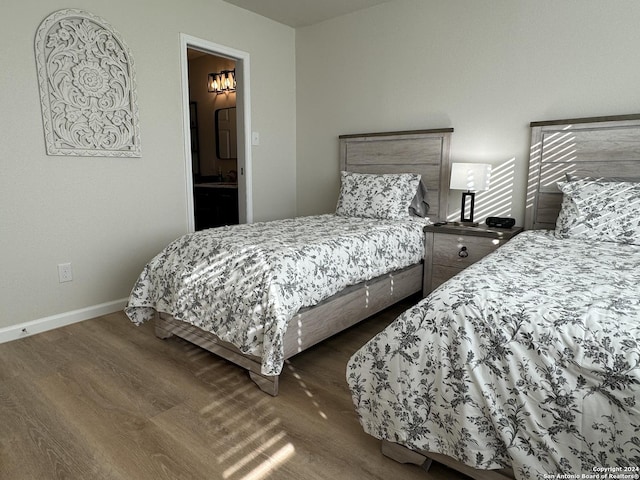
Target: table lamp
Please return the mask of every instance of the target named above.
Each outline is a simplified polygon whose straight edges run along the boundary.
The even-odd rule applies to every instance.
[[[451,172],[450,188],[454,190],[466,190],[462,193],[461,214],[460,222],[464,224],[474,224],[473,218],[475,201],[475,192],[488,190],[491,171],[491,164],[463,163],[452,163]]]

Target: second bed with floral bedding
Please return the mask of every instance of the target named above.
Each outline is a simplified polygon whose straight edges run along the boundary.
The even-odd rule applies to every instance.
[[[355,406],[366,433],[407,447],[412,451],[440,453],[479,470],[511,468],[517,479],[561,478],[555,474],[592,474],[618,467],[637,475],[640,460],[640,246],[575,238],[561,238],[552,231],[527,231],[449,281],[397,319],[353,356],[346,371]]]

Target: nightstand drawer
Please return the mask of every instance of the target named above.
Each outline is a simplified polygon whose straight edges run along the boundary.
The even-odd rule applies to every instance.
[[[442,265],[438,265],[434,264],[433,269],[431,275],[431,284],[430,288],[434,289],[446,281],[460,272],[464,270],[464,268],[456,268],[448,266]]]
[[[439,226],[429,225],[425,227],[425,259],[423,285],[423,296],[429,294],[432,290],[469,266],[495,250],[501,245],[509,240],[522,231],[522,227],[514,227],[510,229],[493,229],[475,226],[465,226],[448,224]]]
[[[450,234],[441,234],[439,233],[434,236],[433,255],[433,261],[434,265],[442,265],[459,269],[463,269],[479,260],[496,249],[500,244],[500,240],[493,238],[466,236]]]

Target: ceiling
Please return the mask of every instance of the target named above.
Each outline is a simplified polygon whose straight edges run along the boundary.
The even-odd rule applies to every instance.
[[[229,3],[292,27],[301,27],[311,25],[352,12],[388,2],[393,0],[223,0]]]

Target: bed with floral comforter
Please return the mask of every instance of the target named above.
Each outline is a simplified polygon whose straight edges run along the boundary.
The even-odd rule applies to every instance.
[[[420,262],[424,254],[423,228],[427,220],[417,217],[393,220],[344,216],[330,214],[211,229],[188,234],[174,241],[147,264],[135,284],[125,311],[133,322],[139,324],[154,317],[155,312],[164,312],[214,334],[239,348],[243,353],[260,357],[262,373],[266,375],[279,375],[283,364],[283,336],[290,319],[302,308],[314,305],[349,286]]]
[[[553,231],[526,231],[446,283],[401,316],[356,353],[347,364],[347,379],[361,424],[368,434],[420,451],[441,453],[477,469],[512,468],[517,479],[568,478],[555,475],[601,474],[639,473],[640,457],[640,246],[555,236]]]

